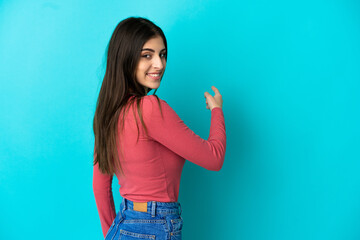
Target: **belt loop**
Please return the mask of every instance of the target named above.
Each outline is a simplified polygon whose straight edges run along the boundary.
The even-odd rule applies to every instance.
[[[125,199],[125,198],[122,199],[122,203],[119,205],[124,207],[122,209],[120,208],[121,213],[122,211],[122,216],[124,216],[124,212],[126,208],[126,204]]]
[[[124,212],[127,208],[128,203],[126,198],[123,198],[124,204]]]
[[[179,204],[180,214],[179,214],[180,216],[182,212],[182,208],[180,202]]]
[[[155,210],[156,206],[156,201],[152,201],[152,206],[151,211],[152,217],[155,217],[155,213],[156,209]]]

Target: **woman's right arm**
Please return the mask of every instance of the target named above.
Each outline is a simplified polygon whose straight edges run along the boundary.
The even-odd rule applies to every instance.
[[[209,136],[206,141],[192,131],[180,118],[176,113],[165,101],[160,99],[160,101],[163,117],[161,115],[160,109],[156,97],[152,95],[149,95],[144,98],[143,107],[144,114],[143,115],[144,119],[149,135],[149,137],[163,145],[180,156],[196,164],[209,170],[218,171],[221,169],[224,161],[226,148],[226,133],[224,115],[221,107],[213,107],[211,111],[211,123]]]

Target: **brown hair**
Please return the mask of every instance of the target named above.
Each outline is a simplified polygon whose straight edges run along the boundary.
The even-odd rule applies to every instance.
[[[94,164],[98,163],[100,171],[111,175],[118,169],[123,172],[117,150],[118,137],[118,122],[120,114],[124,113],[119,125],[122,132],[124,125],[124,119],[130,107],[136,100],[137,112],[147,135],[147,129],[144,123],[140,106],[142,97],[147,95],[145,87],[138,83],[135,76],[136,72],[136,68],[139,62],[143,45],[151,38],[157,36],[161,36],[167,50],[167,44],[165,36],[162,30],[148,19],[137,17],[130,17],[120,22],[116,27],[107,46],[107,54],[106,69],[96,105],[96,109],[93,124],[93,129],[95,137]],[[139,137],[139,129],[135,115],[135,110],[132,108],[138,131],[138,139]],[[160,107],[159,97],[155,95],[157,90],[156,88],[153,94],[157,99]],[[165,59],[168,59],[166,54]]]

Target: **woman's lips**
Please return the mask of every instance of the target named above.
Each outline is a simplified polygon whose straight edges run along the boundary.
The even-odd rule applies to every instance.
[[[161,74],[159,73],[147,73],[146,75],[150,78],[154,80],[160,80],[161,78]]]

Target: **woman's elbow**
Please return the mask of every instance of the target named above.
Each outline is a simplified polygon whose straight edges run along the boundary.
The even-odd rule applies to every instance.
[[[222,169],[223,163],[224,162],[222,158],[221,160],[219,160],[215,161],[215,163],[208,167],[207,170],[214,171],[220,171]]]
[[[214,170],[215,171],[220,171],[222,169],[223,163],[221,163],[221,164],[217,166]]]

